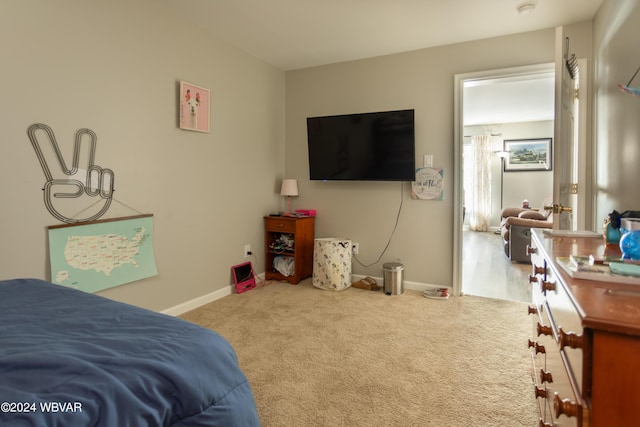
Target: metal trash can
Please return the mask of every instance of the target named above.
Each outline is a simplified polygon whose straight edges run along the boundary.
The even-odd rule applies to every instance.
[[[396,262],[391,262],[383,264],[384,274],[384,280],[383,287],[385,295],[399,295],[403,293],[403,273],[404,267],[402,263]]]

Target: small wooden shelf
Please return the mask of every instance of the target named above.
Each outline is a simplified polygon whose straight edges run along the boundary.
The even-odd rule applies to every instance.
[[[297,284],[301,279],[312,276],[313,268],[313,253],[315,217],[297,217],[265,216],[265,280],[272,280],[287,281],[292,284]],[[277,256],[287,256],[293,258],[295,270],[293,275],[285,276],[274,269],[273,262]],[[293,242],[291,246],[281,244],[282,236],[286,236],[288,241]]]

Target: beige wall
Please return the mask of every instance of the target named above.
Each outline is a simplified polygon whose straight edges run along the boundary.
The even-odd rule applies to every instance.
[[[0,190],[0,279],[23,277],[49,278],[46,226],[60,223],[46,211],[43,201],[44,176],[26,133],[29,126],[39,121],[52,127],[65,155],[71,156],[73,134],[80,128],[88,127],[98,134],[96,164],[115,170],[116,200],[106,217],[133,215],[138,211],[155,215],[155,250],[159,276],[108,290],[101,294],[152,309],[164,309],[223,288],[231,283],[230,266],[243,261],[243,244],[251,244],[261,267],[263,238],[262,216],[283,206],[277,188],[284,166],[284,73],[225,44],[181,20],[167,14],[151,1],[3,0],[0,18],[0,49],[2,53],[0,179],[3,184]],[[182,79],[211,89],[212,132],[205,134],[177,129],[177,82]]]
[[[640,98],[624,93],[617,88],[619,82],[626,85],[640,65],[640,57],[637,43],[640,37],[640,3],[634,0],[605,0],[594,20],[594,54],[597,59],[595,66],[594,107],[595,163],[595,183],[596,217],[600,226],[610,211],[640,210],[640,192],[638,186],[640,175]],[[640,86],[640,74],[633,81],[631,86],[636,87]]]
[[[154,309],[163,309],[226,287],[230,282],[229,266],[242,261],[242,248],[248,242],[257,254],[257,271],[262,271],[263,247],[262,215],[282,209],[283,203],[277,192],[281,177],[298,178],[301,191],[293,206],[318,209],[317,236],[345,236],[360,242],[361,260],[372,267],[354,266],[354,273],[381,276],[381,262],[400,259],[405,263],[405,279],[422,283],[452,285],[453,191],[454,183],[453,86],[455,74],[551,62],[554,58],[554,29],[421,50],[401,54],[293,71],[286,74],[165,13],[150,0],[97,2],[75,0],[5,0],[0,17],[0,46],[3,52],[2,109],[0,236],[0,278],[48,277],[46,226],[58,223],[45,209],[42,199],[43,174],[25,132],[36,121],[52,126],[67,156],[71,155],[71,140],[76,129],[89,127],[98,133],[97,163],[116,172],[116,201],[108,217],[145,213],[155,214],[155,249],[160,276],[102,292],[106,296]],[[445,201],[412,201],[407,183],[310,182],[308,176],[305,120],[307,116],[409,108],[416,109],[417,159],[428,153],[445,172]],[[614,84],[626,83],[636,68],[630,43],[637,38],[638,7],[635,2],[606,0],[593,25],[596,60],[594,128],[597,153],[597,218],[612,209],[639,208],[637,188],[638,99],[618,92]],[[212,89],[212,133],[204,134],[177,130],[177,81],[183,79]],[[399,224],[386,256],[375,263],[393,230],[401,195],[404,201]],[[591,24],[585,23],[572,32],[582,39],[590,36]]]
[[[422,283],[452,286],[453,220],[454,152],[454,74],[553,62],[554,56],[554,29],[540,31],[421,50],[376,58],[286,72],[286,176],[299,179],[300,196],[296,201],[296,206],[318,209],[316,232],[321,237],[340,236],[360,242],[360,258],[364,264],[374,264],[369,268],[354,263],[354,273],[382,277],[382,263],[399,259],[405,264],[405,280]],[[382,182],[318,182],[309,180],[305,119],[310,116],[400,109],[414,108],[416,112],[416,156],[418,160],[425,154],[433,154],[434,166],[444,167],[445,201],[411,201],[409,184]],[[403,205],[398,226],[388,250],[379,263],[374,263],[382,252],[393,230],[402,195]]]

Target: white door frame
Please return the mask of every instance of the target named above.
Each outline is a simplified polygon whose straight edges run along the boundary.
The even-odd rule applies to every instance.
[[[453,295],[461,295],[462,291],[462,239],[463,219],[462,210],[464,202],[463,197],[463,174],[462,163],[464,130],[463,129],[463,105],[464,83],[468,80],[477,80],[532,75],[555,70],[555,63],[548,63],[534,65],[491,70],[454,75],[454,227],[453,258]]]
[[[580,68],[579,79],[579,86],[580,96],[578,112],[579,116],[579,126],[578,133],[579,135],[577,160],[578,164],[578,207],[580,214],[578,218],[578,229],[587,230],[597,225],[593,220],[595,214],[591,197],[591,190],[593,185],[592,178],[595,173],[589,173],[589,171],[592,157],[588,142],[588,125],[591,121],[587,118],[588,111],[587,107],[590,94],[588,83],[588,65],[586,59],[578,59],[578,63]]]

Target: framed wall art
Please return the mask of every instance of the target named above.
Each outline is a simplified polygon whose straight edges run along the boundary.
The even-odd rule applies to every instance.
[[[411,197],[415,200],[444,200],[444,173],[442,168],[426,167],[416,169],[416,178],[414,182],[412,182],[412,192]]]
[[[504,140],[504,150],[507,154],[504,160],[504,172],[521,171],[552,171],[552,138],[540,138],[538,139]]]
[[[210,90],[184,81],[180,81],[180,89],[179,112],[180,110],[179,125],[180,129],[202,132],[210,132]]]

